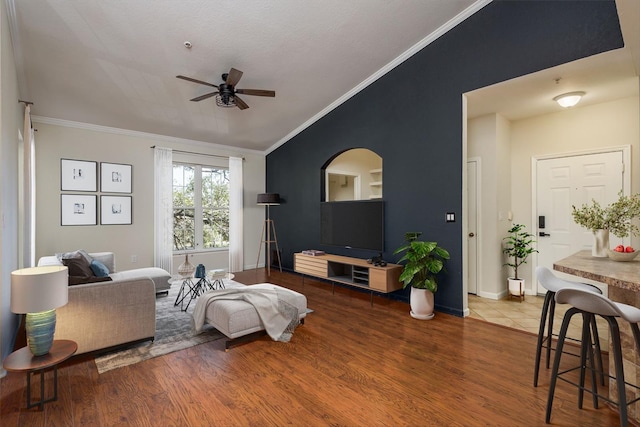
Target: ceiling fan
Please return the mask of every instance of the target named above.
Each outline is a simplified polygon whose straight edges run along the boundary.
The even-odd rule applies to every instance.
[[[199,96],[190,100],[196,102],[215,96],[217,105],[223,107],[237,107],[242,110],[250,107],[236,94],[271,97],[275,97],[275,91],[258,89],[236,89],[235,87],[244,73],[232,67],[229,72],[222,75],[223,84],[217,85],[181,75],[176,76],[177,78],[209,86],[219,90]]]

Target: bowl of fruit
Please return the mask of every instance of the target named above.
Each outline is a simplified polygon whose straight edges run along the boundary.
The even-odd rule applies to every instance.
[[[640,251],[634,249],[633,247],[629,246],[618,245],[614,250],[607,249],[607,253],[609,258],[615,261],[632,261]]]

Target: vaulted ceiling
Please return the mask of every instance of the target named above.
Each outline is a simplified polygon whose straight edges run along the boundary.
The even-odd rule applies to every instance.
[[[58,0],[26,1],[6,0],[18,73],[20,97],[34,103],[32,113],[44,120],[76,122],[117,128],[267,152],[285,141],[404,60],[413,53],[486,4],[489,0],[305,0],[282,0],[265,2],[256,0],[110,1]],[[244,72],[237,88],[275,90],[276,97],[241,95],[249,109],[217,107],[213,97],[197,102],[189,101],[216,88],[176,78],[179,74],[218,85],[222,82],[221,75],[233,67]],[[485,111],[477,96],[473,103],[479,114]],[[618,0],[633,5],[635,0]]]

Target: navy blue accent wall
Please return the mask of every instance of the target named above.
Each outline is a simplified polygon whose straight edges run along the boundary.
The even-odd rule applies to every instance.
[[[436,241],[451,253],[436,299],[436,310],[463,315],[462,216],[462,93],[585,57],[622,47],[623,42],[614,1],[494,1],[267,156],[267,191],[279,193],[285,202],[271,210],[271,217],[275,220],[284,268],[293,268],[293,253],[306,249],[322,249],[328,252],[368,259],[376,253],[320,246],[321,167],[335,154],[350,148],[365,147],[383,157],[383,196],[385,203],[385,260],[392,262],[399,258],[391,253],[402,244],[405,231],[421,231],[423,239]],[[446,212],[456,212],[456,223],[445,223]],[[408,290],[401,290],[394,296],[408,301]],[[338,69],[349,64],[337,64]]]

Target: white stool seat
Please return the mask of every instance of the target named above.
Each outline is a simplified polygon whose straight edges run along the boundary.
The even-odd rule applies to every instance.
[[[612,301],[604,296],[596,294],[595,297],[580,290],[572,289],[570,290],[565,290],[556,294],[556,302],[569,304],[578,309],[584,311],[603,316],[609,316],[620,317],[630,323],[636,323],[640,322],[640,309],[636,307],[621,303]]]
[[[536,269],[536,275],[541,285],[547,290],[553,292],[557,292],[562,289],[577,289],[601,294],[600,289],[595,286],[588,284],[565,280],[556,276],[547,268],[539,265]]]

